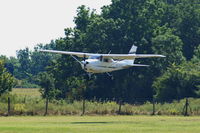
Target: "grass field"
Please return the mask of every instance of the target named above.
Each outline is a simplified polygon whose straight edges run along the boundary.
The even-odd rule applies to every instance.
[[[55,116],[41,117],[36,116],[34,117],[0,117],[0,133],[200,133],[200,117],[186,117],[170,116],[172,117],[166,116],[82,116],[84,117],[78,116]]]

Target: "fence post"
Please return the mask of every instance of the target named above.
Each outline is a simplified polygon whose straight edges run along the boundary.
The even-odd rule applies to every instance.
[[[122,102],[122,100],[120,98],[119,105],[118,114],[121,114]]]
[[[26,101],[26,97],[25,95],[23,102],[25,105]]]
[[[48,109],[49,97],[46,97],[45,110],[44,116],[48,115]]]
[[[155,115],[155,99],[153,97],[152,105],[153,103],[153,108],[152,115]]]
[[[11,101],[10,102],[10,97],[8,97],[8,115],[10,115],[10,111],[11,109],[10,105]]]
[[[186,100],[183,110],[184,116],[189,116],[188,112],[189,102],[187,97]]]
[[[85,98],[83,98],[83,102],[82,109],[82,115],[81,113],[82,117],[85,113]]]

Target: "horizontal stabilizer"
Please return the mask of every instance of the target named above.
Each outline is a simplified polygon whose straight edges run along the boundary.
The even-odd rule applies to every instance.
[[[133,66],[144,67],[148,67],[149,65],[137,64],[133,64]]]
[[[154,58],[161,57],[167,57],[163,55],[151,54],[137,54],[136,53],[135,58],[153,58],[156,57]]]

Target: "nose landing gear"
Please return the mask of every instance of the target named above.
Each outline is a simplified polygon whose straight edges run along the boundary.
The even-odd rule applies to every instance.
[[[106,74],[112,79],[110,80],[114,80],[113,74],[112,76],[110,73],[106,72]]]

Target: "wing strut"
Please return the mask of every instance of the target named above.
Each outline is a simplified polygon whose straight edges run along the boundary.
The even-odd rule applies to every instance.
[[[71,57],[81,64],[84,64],[78,60],[75,56],[71,55],[70,54]]]

